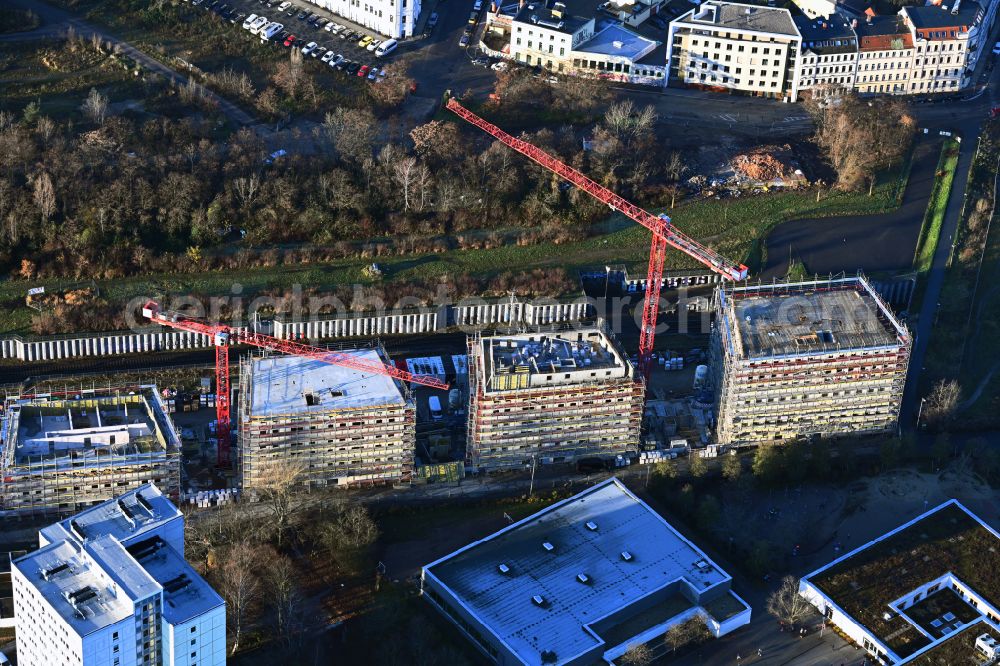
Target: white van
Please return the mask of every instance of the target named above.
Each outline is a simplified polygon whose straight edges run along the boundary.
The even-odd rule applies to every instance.
[[[397,39],[388,39],[380,44],[375,50],[375,57],[381,57],[395,50],[398,45]]]
[[[259,17],[255,14],[250,14],[244,21],[242,25],[243,29],[249,30],[251,26]]]
[[[269,40],[282,31],[284,27],[282,24],[274,22],[262,29],[259,34],[260,34],[262,41]]]
[[[260,16],[250,25],[249,29],[250,33],[255,35],[259,34],[260,30],[270,23],[266,17]]]
[[[436,396],[430,396],[428,400],[428,404],[431,417],[433,421],[441,421],[443,418],[443,414],[440,399]]]

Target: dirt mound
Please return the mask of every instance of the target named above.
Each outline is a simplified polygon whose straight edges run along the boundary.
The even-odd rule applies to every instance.
[[[779,146],[760,146],[739,154],[732,159],[732,167],[738,173],[755,181],[771,181],[777,179],[786,179],[794,175],[795,167],[791,160],[791,146],[787,144]]]

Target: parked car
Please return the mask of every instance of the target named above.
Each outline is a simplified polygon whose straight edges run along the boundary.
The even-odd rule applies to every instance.
[[[376,57],[383,57],[397,48],[398,44],[397,40],[393,39],[389,39],[382,42],[374,51]]]
[[[435,12],[431,14],[431,15],[428,21],[427,26],[432,29],[437,25],[439,18],[438,14]]]
[[[509,66],[506,61],[501,61],[494,63],[491,67],[492,70],[500,72],[507,70]]]
[[[286,11],[286,15],[290,17],[295,15],[299,10],[298,6],[293,5],[289,5]]]
[[[313,58],[321,58],[327,51],[327,47],[320,46],[314,50],[313,50],[311,54]]]
[[[474,10],[477,12],[481,11],[482,7],[482,0],[475,0],[474,5]]]
[[[382,44],[381,40],[374,40],[368,44],[366,48],[369,51],[374,51]]]
[[[359,70],[357,73],[358,78],[359,77],[366,77],[369,70],[370,70],[370,66],[366,65],[363,65]]]
[[[329,19],[323,18],[322,17],[317,20],[315,24],[317,28],[324,28],[324,26],[329,24],[331,22]]]
[[[235,13],[229,21],[233,24],[241,24],[244,19],[246,15],[241,13]]]
[[[460,47],[464,47],[468,46],[470,40],[469,35],[465,34],[463,34],[459,42]]]
[[[244,21],[242,25],[243,29],[249,30],[251,26],[259,17],[255,14],[250,14]]]
[[[330,67],[339,67],[344,61],[344,56],[340,54],[336,54],[329,62]]]
[[[487,58],[476,58],[471,61],[471,65],[485,67],[489,66],[489,62]]]
[[[285,11],[290,7],[292,3],[286,0],[286,1],[282,2],[278,7],[278,11],[280,12],[284,12]]]
[[[296,36],[293,34],[289,34],[284,41],[283,44],[286,47],[291,47],[296,40]]]
[[[316,42],[310,42],[304,46],[301,50],[304,55],[310,55],[318,46]]]
[[[479,16],[478,12],[472,12],[469,17],[468,22],[469,25],[475,25],[478,21]]]
[[[305,10],[301,10],[299,14],[295,17],[299,20],[303,20],[310,14],[309,12]]]
[[[345,28],[341,24],[332,23],[332,28],[330,28],[330,32],[335,35],[339,35]]]
[[[347,71],[347,68],[353,63],[349,59],[345,58],[335,65],[337,69],[343,71]]]
[[[373,40],[374,38],[368,35],[363,36],[358,42],[358,46],[362,48],[366,48]]]
[[[360,69],[361,65],[357,62],[353,62],[344,69],[350,75],[356,75],[357,71]]]
[[[1000,42],[997,42],[992,50],[994,54],[1000,54]]]
[[[336,54],[332,50],[328,50],[321,56],[321,61],[328,64],[333,60]]]
[[[376,81],[379,71],[379,67],[372,67],[368,74],[367,78],[371,81]]]

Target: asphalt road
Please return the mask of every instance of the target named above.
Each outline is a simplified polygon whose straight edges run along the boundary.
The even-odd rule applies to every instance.
[[[789,259],[802,261],[808,272],[818,274],[864,271],[868,273],[887,271],[905,271],[911,268],[918,236],[933,184],[938,156],[942,143],[939,136],[920,140],[914,149],[912,168],[900,207],[887,214],[805,219],[786,222],[775,227],[766,239],[767,263],[760,277],[767,279],[787,275]]]

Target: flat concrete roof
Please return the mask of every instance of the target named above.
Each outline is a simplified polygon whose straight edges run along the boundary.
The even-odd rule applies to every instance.
[[[575,52],[589,53],[627,58],[633,61],[639,60],[657,47],[659,42],[642,36],[617,24],[612,24],[600,30],[590,39],[575,48]]]
[[[296,356],[277,356],[251,359],[251,417],[271,417],[280,415],[362,408],[384,405],[406,405],[402,390],[394,378]],[[369,362],[382,363],[386,362],[375,349],[360,349],[337,352],[354,356]]]
[[[737,30],[785,35],[795,37],[799,35],[790,13],[787,9],[724,2],[708,1],[675,20],[691,25],[708,25],[725,30]]]
[[[153,548],[153,544],[139,544],[129,547],[129,552],[138,564],[138,568],[144,569],[164,590],[163,614],[168,623],[175,625],[185,623],[207,612],[224,605],[224,601],[174,548],[155,537],[157,547]],[[152,551],[147,554],[142,554],[147,550]]]
[[[40,533],[49,543],[66,538],[85,540],[108,535],[122,541],[134,539],[170,521],[182,517],[181,511],[153,484],[147,484],[85,510],[71,517],[41,529]]]
[[[426,566],[423,571],[444,585],[473,614],[527,664],[540,664],[542,651],[555,651],[559,664],[604,642],[589,626],[679,579],[684,579],[700,593],[731,578],[614,477]],[[544,606],[537,605],[531,598],[539,594],[544,600]],[[511,570],[506,575],[497,568],[505,564]],[[579,573],[587,575],[588,583],[578,581]],[[622,551],[631,553],[631,561],[623,560]],[[550,553],[543,544],[553,545]]]
[[[900,335],[908,334],[862,278],[847,278],[838,280],[740,287],[723,290],[723,324],[733,337],[737,355],[746,358],[761,358],[852,349],[885,347],[898,344]]]
[[[80,546],[69,540],[61,540],[15,560],[13,564],[77,634],[83,636],[129,617],[133,614],[133,601],[155,593],[158,588],[154,580],[141,570],[130,567],[123,560],[128,555],[117,542],[107,536]],[[84,591],[77,606],[78,614],[66,596]],[[58,570],[45,581],[41,572]],[[108,589],[113,583],[116,594],[109,594]],[[114,578],[109,577],[106,571],[114,572]]]

